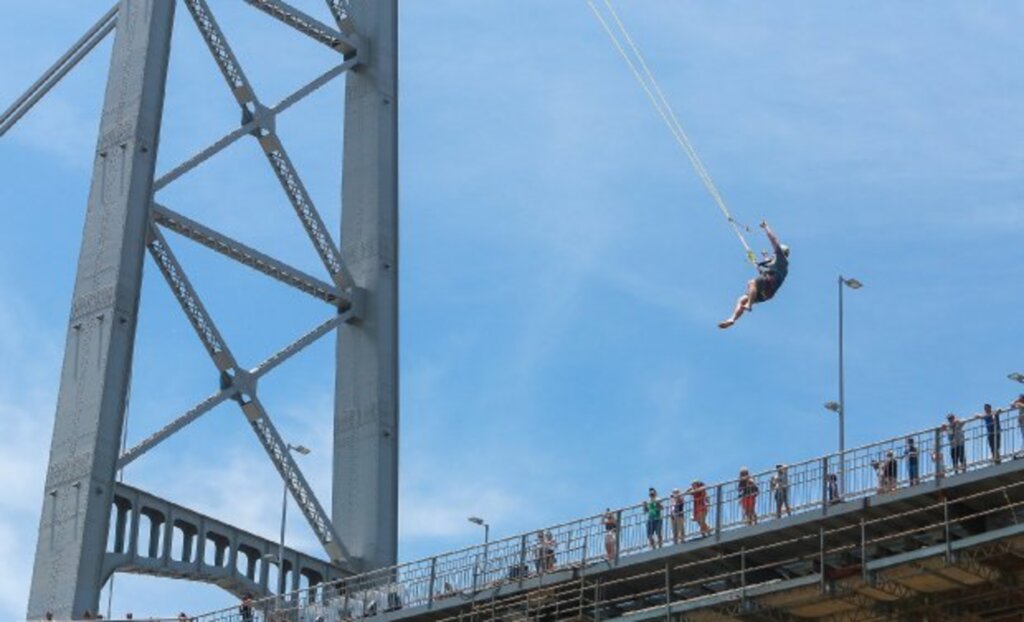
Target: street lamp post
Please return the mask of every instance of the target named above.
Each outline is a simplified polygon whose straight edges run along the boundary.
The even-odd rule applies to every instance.
[[[482,567],[483,567],[486,574],[488,558],[489,536],[489,524],[482,518],[475,516],[470,516],[467,520],[472,523],[484,527],[484,546]],[[477,580],[477,572],[475,569],[473,582],[475,591]]]
[[[288,489],[287,480],[285,480],[283,486],[282,511],[278,558],[278,588],[279,606],[283,599],[285,587],[284,556],[287,503],[288,495]],[[308,455],[312,450],[302,445],[293,445],[289,443],[286,445],[287,451],[293,451],[302,455]]]
[[[845,491],[845,396],[844,377],[844,319],[843,290],[844,286],[854,290],[860,289],[863,285],[859,280],[852,278],[845,278],[839,274],[837,283],[838,287],[838,363],[839,399],[838,404],[829,401],[825,407],[837,413],[839,421],[839,492],[841,496]]]

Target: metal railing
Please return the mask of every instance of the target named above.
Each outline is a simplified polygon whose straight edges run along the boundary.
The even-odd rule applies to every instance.
[[[683,543],[744,528],[753,522],[774,521],[789,514],[779,508],[783,495],[793,515],[864,497],[888,494],[896,490],[988,466],[1007,458],[1024,457],[1024,409],[1001,412],[992,424],[979,416],[958,422],[958,433],[949,424],[847,450],[842,457],[845,470],[839,468],[840,457],[837,453],[785,466],[785,485],[773,484],[776,468],[749,475],[756,487],[744,486],[754,517],[744,515],[740,482],[733,480],[704,486],[707,496],[707,522],[712,532],[703,537],[693,519],[693,494],[684,496]],[[234,606],[194,618],[203,622],[243,622],[282,619],[339,619],[372,616],[382,612],[425,605],[448,599],[470,599],[479,591],[568,568],[576,568],[607,561],[605,527],[602,513],[522,534],[319,585],[253,602],[251,618]],[[674,546],[669,500],[661,497],[662,518],[653,525],[641,504],[614,510],[617,524],[612,557],[616,559],[651,549],[648,532],[652,526],[661,531],[665,547]],[[917,452],[908,451],[908,439],[912,439]],[[839,481],[838,473],[845,473],[844,481]]]

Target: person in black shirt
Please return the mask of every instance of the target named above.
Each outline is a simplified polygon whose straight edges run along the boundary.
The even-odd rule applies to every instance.
[[[723,329],[728,328],[734,324],[744,312],[752,310],[754,304],[764,302],[771,299],[782,285],[788,273],[788,266],[789,246],[780,243],[777,237],[764,220],[759,224],[764,230],[773,248],[774,253],[772,257],[757,264],[759,275],[748,282],[746,291],[739,299],[731,317],[719,323],[719,327]]]
[[[242,600],[242,602],[238,609],[242,622],[253,622],[252,596],[249,594],[245,594]]]

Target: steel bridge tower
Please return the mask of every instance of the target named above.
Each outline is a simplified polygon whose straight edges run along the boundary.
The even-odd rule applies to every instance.
[[[98,610],[100,589],[116,570],[213,582],[236,594],[284,591],[395,563],[397,532],[398,391],[397,0],[327,0],[323,12],[330,25],[279,0],[245,0],[248,4],[339,53],[337,65],[274,105],[260,101],[206,0],[121,0],[59,62],[0,118],[1,135],[109,31],[115,34],[68,327],[28,608],[28,619],[41,619],[48,610],[61,620]],[[321,561],[289,549],[284,552],[277,586],[267,585],[278,544],[115,480],[117,471],[219,404],[235,401],[322,545],[327,557]],[[256,140],[323,263],[327,279],[312,276],[176,212],[155,200],[158,191],[238,140]],[[129,388],[144,261],[147,252],[168,284],[210,357],[214,393],[137,445],[120,452],[127,392]],[[235,358],[168,243],[167,230],[194,241],[326,303],[327,320],[262,362],[248,367]],[[258,381],[296,352],[330,333],[337,333],[332,508],[330,516],[311,490],[257,394]],[[194,21],[240,110],[240,125],[202,151],[159,177],[155,173],[175,8],[181,22]],[[311,92],[346,73],[341,246],[326,229],[275,128],[275,118]],[[139,547],[141,516],[149,518],[149,547]]]

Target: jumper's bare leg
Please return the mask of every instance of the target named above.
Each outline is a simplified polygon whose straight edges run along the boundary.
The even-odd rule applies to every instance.
[[[723,329],[730,327],[742,316],[745,311],[751,310],[756,292],[756,285],[754,280],[749,280],[746,293],[739,298],[733,312],[732,316],[728,319],[721,322],[718,326]]]

